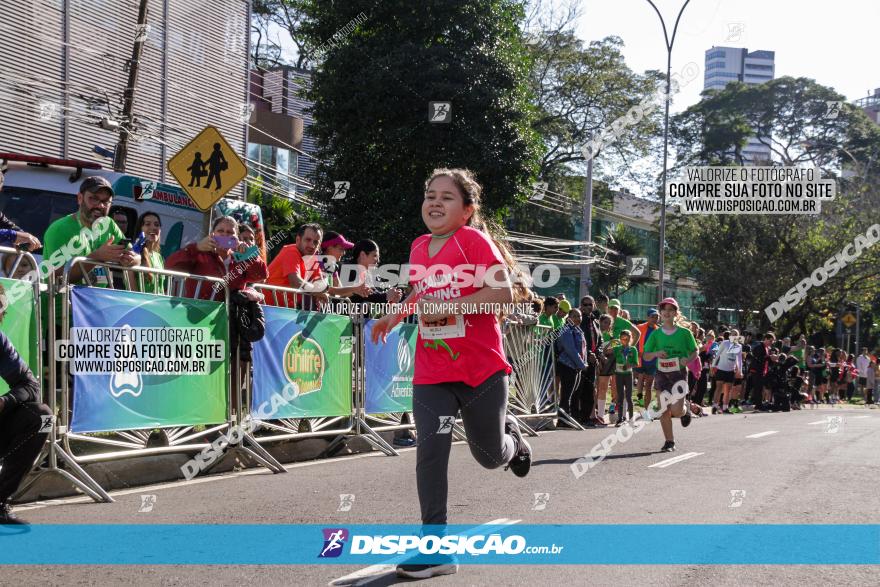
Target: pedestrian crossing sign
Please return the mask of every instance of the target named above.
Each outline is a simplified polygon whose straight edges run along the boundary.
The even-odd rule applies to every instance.
[[[167,162],[167,169],[200,210],[209,211],[212,206],[247,176],[247,169],[244,162],[224,138],[216,127],[208,126]]]

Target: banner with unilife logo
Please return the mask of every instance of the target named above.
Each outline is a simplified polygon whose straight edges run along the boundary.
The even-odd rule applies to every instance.
[[[210,301],[176,298],[102,288],[74,287],[71,292],[72,327],[68,338],[56,342],[55,355],[58,360],[67,361],[74,378],[72,432],[89,432],[216,424],[226,421],[229,365],[228,322],[225,304]]]
[[[6,302],[0,301],[0,306],[8,304],[0,328],[10,341],[23,360],[38,378],[40,375],[37,363],[39,334],[37,330],[36,315],[34,304],[33,288],[29,287],[23,291],[21,296],[14,300],[8,294]],[[0,283],[8,293],[12,287],[22,283],[18,280],[0,278]],[[4,395],[9,391],[9,387],[4,380],[0,377],[0,395]]]
[[[415,351],[418,333],[417,326],[412,324],[400,324],[389,332],[385,342],[373,343],[371,335],[374,320],[369,320],[365,326],[365,353],[364,357],[365,369],[365,408],[367,414],[382,414],[412,411],[412,401]]]
[[[352,413],[352,351],[354,342],[352,320],[346,316],[300,311],[282,307],[265,306],[266,330],[264,338],[253,345],[254,362],[252,415],[265,419],[265,414],[258,414],[255,409],[260,406],[271,406],[270,419],[345,416]],[[282,396],[286,401],[273,401]]]

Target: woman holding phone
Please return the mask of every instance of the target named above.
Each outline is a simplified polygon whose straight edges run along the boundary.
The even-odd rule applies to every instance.
[[[236,253],[243,256],[248,249],[247,243],[238,241],[238,222],[230,216],[222,216],[214,221],[211,234],[196,243],[191,243],[182,249],[172,254],[166,261],[166,267],[173,270],[222,279],[230,290],[241,290],[249,283],[264,281],[268,276],[267,265],[261,257],[236,259]],[[219,287],[214,287],[208,283],[186,279],[184,296],[210,300],[223,300]]]

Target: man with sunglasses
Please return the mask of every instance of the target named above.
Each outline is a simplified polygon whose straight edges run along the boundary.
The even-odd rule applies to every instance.
[[[587,368],[581,372],[581,378],[578,386],[571,401],[572,407],[572,416],[582,424],[588,427],[595,427],[589,417],[592,411],[595,399],[595,391],[597,358],[603,352],[603,341],[597,319],[596,303],[593,297],[587,295],[580,300],[580,310],[583,316],[580,326],[583,332],[587,350]]]

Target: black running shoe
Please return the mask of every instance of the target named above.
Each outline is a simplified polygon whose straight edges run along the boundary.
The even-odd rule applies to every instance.
[[[686,411],[684,415],[680,418],[682,427],[686,427],[690,425],[692,416],[691,413],[690,405],[687,401],[685,404]]]
[[[507,414],[505,428],[505,432],[513,437],[515,444],[515,454],[504,470],[511,469],[516,476],[520,477],[524,477],[529,473],[531,462],[531,450],[530,446],[524,438],[520,430],[518,422],[513,416]]]
[[[0,502],[0,525],[28,525],[30,524],[13,514],[9,505],[4,502]]]
[[[442,564],[399,564],[396,569],[397,576],[405,578],[422,579],[429,578],[434,576],[455,574],[459,567],[457,563],[451,562]]]
[[[675,445],[674,441],[666,441],[661,449],[661,452],[670,452],[675,451]]]

